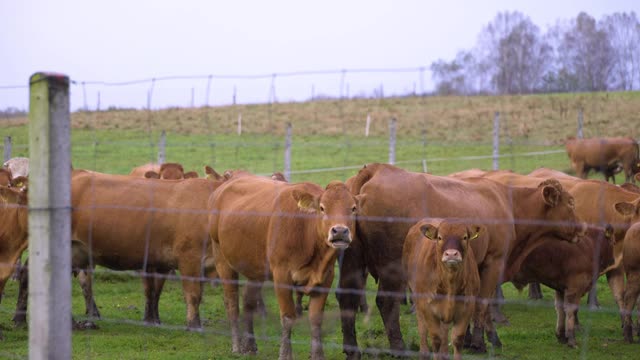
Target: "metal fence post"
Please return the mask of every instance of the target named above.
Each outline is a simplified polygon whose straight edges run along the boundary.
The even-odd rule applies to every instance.
[[[397,122],[395,118],[391,118],[389,121],[389,164],[395,164],[396,158],[396,124]]]
[[[12,147],[12,140],[11,136],[6,136],[4,140],[4,156],[3,161],[5,162],[11,159]]]
[[[166,132],[164,129],[161,134],[160,139],[158,143],[158,164],[162,164],[165,162],[166,156]]]
[[[578,113],[578,121],[577,138],[582,139],[583,137],[583,109],[581,108],[579,108]]]
[[[30,77],[29,142],[30,155],[29,208],[29,355],[30,360],[41,359],[71,359],[71,353],[71,225],[71,187],[69,78],[65,75],[49,73],[36,73]]]
[[[292,136],[292,124],[287,122],[286,129],[285,147],[284,158],[284,176],[287,181],[291,181],[291,158]]]
[[[494,120],[493,137],[493,170],[499,170],[499,140],[500,132],[500,112],[495,112]]]

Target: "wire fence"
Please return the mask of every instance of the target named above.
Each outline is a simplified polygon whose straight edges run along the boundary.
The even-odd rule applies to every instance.
[[[569,161],[559,140],[568,135],[606,135],[596,120],[602,117],[611,118],[610,108],[634,109],[624,100],[603,100],[594,106],[586,101],[600,95],[585,95],[574,102],[545,96],[504,100],[470,98],[458,99],[429,97],[424,88],[424,67],[400,69],[373,69],[283,73],[251,76],[219,75],[163,77],[128,81],[71,81],[71,104],[83,104],[70,117],[71,150],[69,156],[74,168],[113,174],[127,174],[136,166],[146,163],[181,162],[185,171],[211,164],[217,171],[241,169],[265,177],[281,171],[289,182],[311,181],[323,186],[336,179],[347,181],[367,163],[389,163],[419,173],[447,174],[470,169],[510,169],[525,173],[541,166],[562,170],[569,170]],[[205,228],[213,211],[202,198],[185,208],[181,205],[150,205],[163,199],[164,186],[150,180],[130,179],[129,188],[147,194],[141,207],[131,200],[133,194],[98,200],[101,191],[108,193],[110,186],[93,179],[87,195],[94,202],[57,206],[32,204],[37,192],[59,181],[60,171],[41,185],[29,184],[29,211],[63,209],[78,214],[96,212],[84,220],[88,235],[81,236],[89,254],[89,264],[75,270],[93,277],[95,297],[101,319],[86,318],[101,327],[94,332],[74,333],[73,349],[60,350],[60,324],[30,323],[29,342],[24,331],[3,325],[5,341],[14,346],[0,351],[7,358],[37,357],[33,349],[45,342],[43,357],[105,358],[115,356],[150,358],[163,357],[230,357],[235,328],[229,326],[221,288],[233,284],[259,286],[257,282],[205,274],[214,253],[208,245],[208,230],[191,240],[202,253],[188,261],[200,264],[196,273],[188,273],[173,260],[154,269],[146,265],[155,252],[153,237],[189,221]],[[370,358],[398,355],[419,356],[420,335],[415,313],[409,313],[411,302],[398,309],[383,299],[420,301],[424,294],[378,288],[370,278],[365,288],[339,288],[340,265],[329,266],[337,275],[330,288],[315,287],[313,294],[328,294],[322,329],[325,357],[342,359],[341,351],[360,351]],[[512,355],[544,336],[554,358],[571,352],[550,337],[555,325],[553,293],[546,290],[542,301],[530,300],[509,287],[503,308],[512,326],[497,329],[509,349],[489,348],[489,355]],[[582,359],[599,353],[594,344],[623,342],[619,329],[619,310],[603,279],[599,281],[601,308],[583,307],[577,341]],[[261,359],[278,356],[283,340],[278,304],[279,290],[272,287],[291,289],[292,293],[306,291],[304,282],[295,279],[289,284],[274,281],[264,264],[266,275],[261,298],[267,311],[256,317],[255,338]],[[125,272],[108,269],[128,266],[101,259],[102,241],[116,233],[125,234],[129,225],[136,227],[131,234],[141,234],[143,258]],[[19,156],[34,157],[34,146],[29,144],[25,119],[12,119],[2,129],[4,160]],[[369,309],[356,316],[358,346],[343,342],[343,312],[335,298],[337,294],[365,296]],[[244,224],[258,223],[267,217],[314,220],[316,215],[277,210],[220,210],[227,216],[245,217]],[[198,311],[203,324],[194,332],[184,332],[186,303],[191,306],[189,283],[213,284],[202,288],[203,302]],[[48,298],[46,305],[29,304],[65,317],[69,307],[77,320],[83,319],[83,290],[74,280],[63,312]],[[295,326],[290,341],[295,356],[314,354],[315,333],[304,321]],[[400,349],[389,343],[379,312],[397,313],[406,348]],[[424,216],[360,215],[358,221],[400,226],[405,231]],[[5,324],[13,314],[10,303],[19,296],[19,283],[8,282],[0,317]],[[506,225],[536,228],[567,225],[562,221],[511,219]],[[466,217],[463,213],[448,220],[492,226],[505,220],[491,217]],[[390,73],[405,79],[403,85],[390,86],[374,76]],[[266,89],[267,101],[242,96],[250,88]],[[34,336],[33,328],[50,328],[56,333],[47,344],[43,335]],[[370,271],[400,272],[401,254],[395,253],[394,267]],[[135,338],[110,345],[105,336],[120,337],[124,333]],[[63,283],[71,269],[71,259],[67,259],[58,277]],[[621,125],[614,132],[635,136],[635,126]],[[366,249],[369,262],[390,249]],[[43,173],[67,165],[46,160]],[[28,86],[0,86],[0,91],[26,91]],[[166,280],[165,288],[155,286],[145,279]],[[154,314],[162,317],[161,323],[140,320]],[[542,329],[526,329],[532,321],[543,321]],[[539,121],[539,130],[527,119],[550,118],[551,122]],[[186,94],[178,110],[175,93]],[[137,280],[143,280],[147,301],[142,295]],[[43,293],[31,285],[30,298]],[[190,349],[180,355],[176,348],[189,344]],[[299,248],[290,248],[288,257],[295,258]],[[137,255],[118,254],[125,262]],[[80,228],[68,223],[75,237]],[[594,263],[602,250],[598,248],[592,256]],[[363,86],[356,79],[371,77]],[[118,105],[109,102],[119,93]],[[550,106],[546,113],[536,105]],[[204,95],[199,103],[196,88]],[[160,298],[159,304],[153,305],[153,296]],[[258,199],[266,202],[274,193]],[[109,221],[97,214],[110,214]],[[504,257],[505,269],[512,264]],[[174,194],[187,198],[187,192]],[[246,88],[237,82],[252,84]],[[15,265],[2,262],[5,268]]]

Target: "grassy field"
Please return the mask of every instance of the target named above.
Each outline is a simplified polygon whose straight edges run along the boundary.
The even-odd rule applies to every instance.
[[[312,181],[323,185],[334,179],[346,180],[364,163],[388,160],[388,118],[398,118],[397,165],[411,170],[422,171],[424,159],[429,172],[442,175],[475,167],[491,169],[493,112],[500,111],[501,167],[524,173],[541,166],[567,170],[569,165],[562,143],[563,139],[576,133],[577,108],[584,108],[585,136],[640,136],[640,93],[595,94],[493,97],[441,97],[320,101],[310,103],[238,106],[221,108],[170,109],[152,112],[127,110],[73,113],[72,118],[72,159],[74,167],[126,175],[132,167],[157,159],[157,142],[161,131],[167,131],[167,161],[177,161],[201,174],[203,165],[210,165],[219,171],[239,168],[262,174],[283,170],[284,125],[291,121],[294,131],[292,154],[292,181]],[[98,321],[99,330],[73,332],[73,359],[231,359],[243,357],[230,354],[230,342],[220,287],[207,286],[201,311],[205,326],[203,332],[190,332],[183,330],[186,310],[179,281],[168,281],[160,303],[161,327],[146,327],[141,322],[144,304],[141,282],[133,273],[113,273],[100,269],[93,289],[104,320]],[[570,349],[557,343],[554,335],[555,317],[552,292],[544,288],[544,301],[530,302],[509,284],[503,286],[508,302],[504,309],[512,325],[498,327],[504,347],[489,355],[507,359],[612,359],[637,357],[638,345],[623,345],[619,319],[605,281],[600,279],[601,310],[593,311],[583,308],[580,314],[579,349]],[[13,329],[11,319],[18,285],[10,281],[0,308],[0,323],[6,339],[0,343],[0,358],[24,358],[28,351],[28,332],[24,329]],[[375,285],[371,279],[368,285],[371,310],[367,316],[359,316],[357,325],[360,346],[371,349],[370,359],[388,344],[375,304]],[[260,359],[276,358],[278,353],[279,324],[273,291],[267,285],[264,290],[269,314],[256,323]],[[341,333],[336,299],[332,293],[327,306],[324,327],[325,352],[328,359],[341,359]],[[12,136],[14,156],[28,156],[28,128],[25,118],[0,119],[0,137]],[[294,328],[294,353],[297,358],[306,358],[309,351],[307,322],[304,318]],[[401,320],[406,342],[415,350],[418,343],[415,315],[406,314],[404,305]],[[84,311],[81,292],[74,280],[73,311],[77,320]],[[243,135],[236,135],[236,119],[241,112],[243,119]],[[368,113],[372,120],[370,136],[364,138],[364,126]],[[487,357],[467,355],[471,359]]]

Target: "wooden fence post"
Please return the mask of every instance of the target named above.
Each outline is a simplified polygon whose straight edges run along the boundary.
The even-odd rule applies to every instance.
[[[12,147],[12,140],[11,136],[6,136],[4,140],[4,158],[3,162],[5,162],[11,159]]]
[[[494,117],[493,140],[493,170],[499,170],[499,143],[500,137],[499,139],[500,133],[500,113],[496,111]]]
[[[394,163],[395,165],[396,157],[396,124],[397,122],[395,118],[391,118],[389,121],[389,159],[388,163],[393,165]]]
[[[158,143],[158,158],[157,160],[158,164],[162,164],[165,162],[166,156],[166,132],[164,129],[161,134],[160,139]]]
[[[69,78],[65,75],[49,73],[36,73],[30,77],[29,142],[30,159],[29,202],[29,355],[30,360],[51,359],[71,359],[71,225],[71,187]]]
[[[578,113],[578,122],[577,137],[578,139],[582,139],[583,137],[583,109],[581,108],[579,108]]]
[[[284,156],[284,176],[287,181],[291,181],[291,158],[292,136],[292,124],[287,122],[286,127],[285,149]]]

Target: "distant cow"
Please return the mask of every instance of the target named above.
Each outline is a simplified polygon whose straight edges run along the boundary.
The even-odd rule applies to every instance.
[[[29,158],[21,157],[16,157],[8,160],[3,164],[3,167],[8,168],[11,172],[13,177],[23,176],[28,178],[29,172]]]
[[[615,235],[612,227],[608,225],[604,228],[590,226],[585,229],[585,233],[580,235],[580,241],[576,244],[559,243],[549,239],[529,254],[524,261],[518,273],[512,281],[519,289],[530,282],[540,282],[556,291],[555,302],[557,315],[556,336],[559,341],[571,347],[576,347],[575,328],[577,321],[577,312],[581,298],[588,293],[599,276],[620,265],[622,258],[621,254],[616,258],[614,254]],[[593,268],[596,263],[598,268]]]
[[[193,171],[185,173],[182,165],[177,163],[163,163],[162,165],[151,163],[150,163],[136,167],[132,170],[129,175],[139,177],[152,178],[168,180],[174,180],[190,178],[197,178],[198,176],[197,172]]]
[[[626,182],[635,182],[633,175],[640,171],[640,156],[638,143],[633,138],[627,137],[603,137],[599,138],[580,139],[572,138],[567,139],[565,143],[566,150],[572,166],[580,178],[586,178],[590,170],[604,172],[606,181],[612,178],[615,183],[614,175],[617,168],[621,166],[625,173]]]
[[[452,324],[452,342],[454,349],[454,359],[460,359],[466,329],[475,309],[475,298],[478,294],[480,283],[478,268],[472,249],[468,243],[481,236],[487,236],[486,229],[483,225],[471,225],[439,219],[425,219],[420,221],[409,230],[403,249],[403,264],[416,308],[421,354],[426,356],[429,351],[435,353],[437,358],[448,358],[448,325]],[[427,336],[431,337],[431,347],[427,343]]]
[[[310,295],[309,318],[311,325],[311,359],[323,359],[321,328],[324,307],[334,275],[334,264],[339,250],[350,246],[355,232],[356,199],[342,182],[332,182],[324,189],[315,184],[303,183],[292,184],[249,174],[239,176],[233,176],[212,194],[209,202],[210,218],[210,230],[216,267],[223,284],[226,310],[231,326],[232,352],[255,353],[257,349],[253,328],[253,314],[255,310],[256,300],[264,281],[272,277],[279,306],[282,331],[280,350],[280,359],[292,359],[290,339],[292,326],[296,318],[295,306],[292,295],[295,286]],[[244,275],[250,282],[247,286],[243,303],[245,327],[244,336],[241,344],[238,323],[238,274]]]

